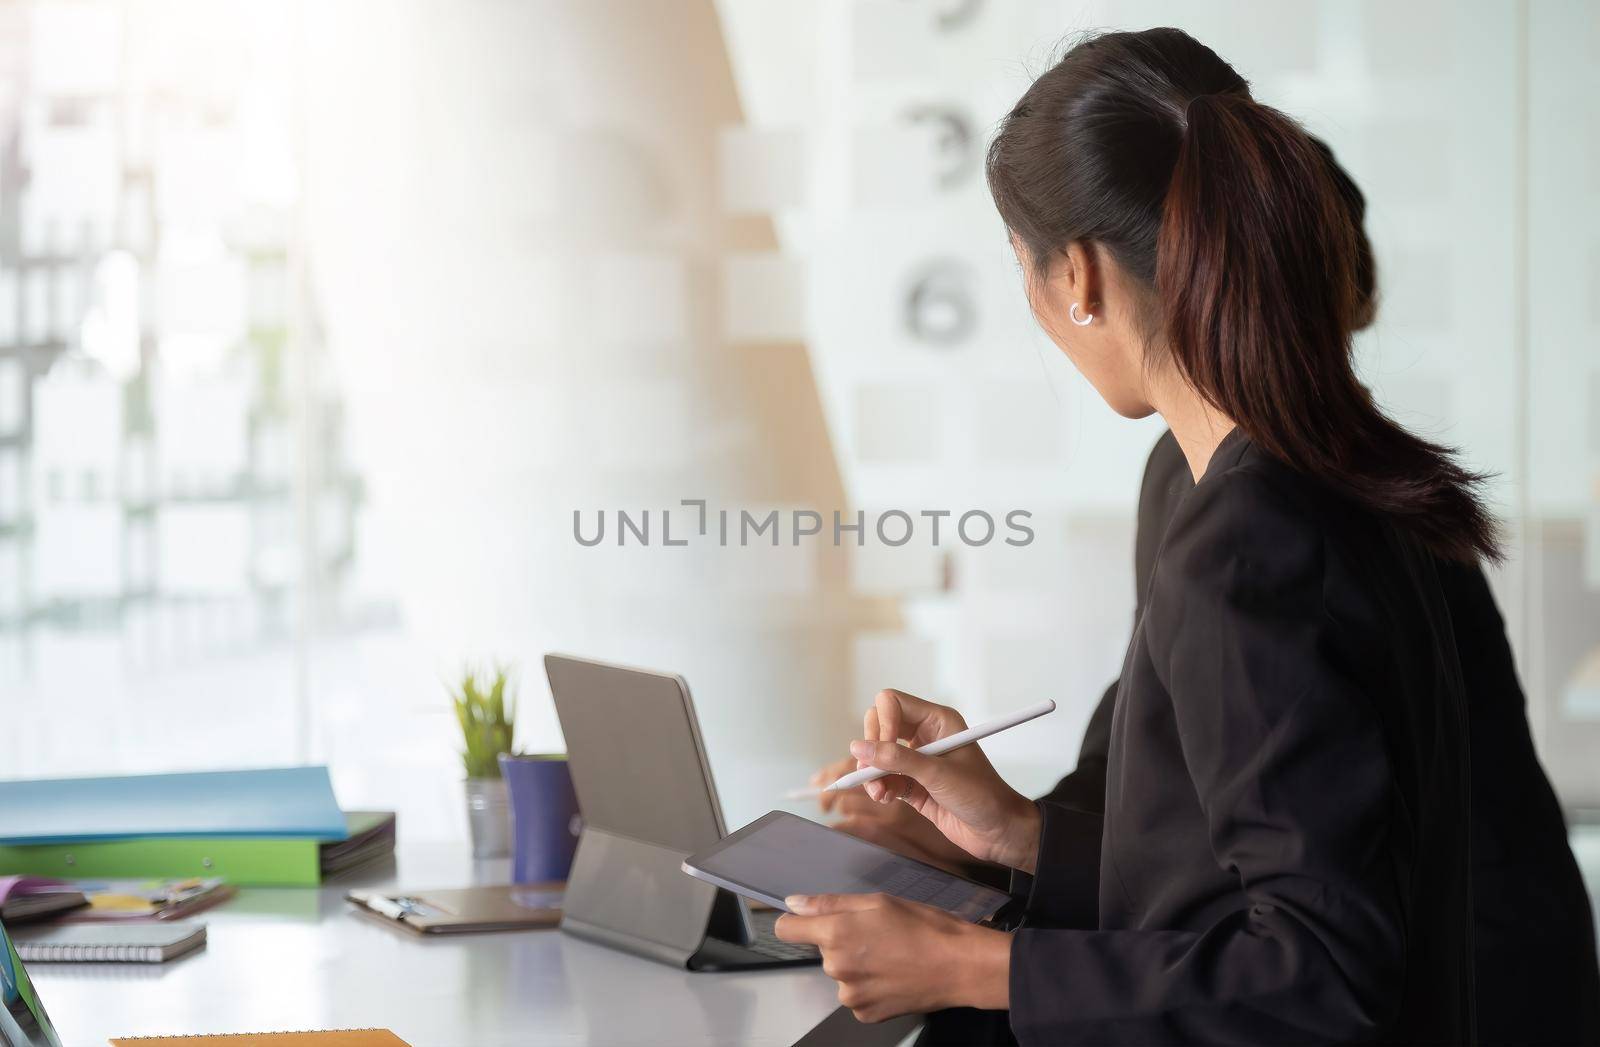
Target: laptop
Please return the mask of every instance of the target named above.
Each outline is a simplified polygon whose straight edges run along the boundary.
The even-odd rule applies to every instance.
[[[0,922],[0,1047],[61,1047],[61,1042],[49,1019],[4,925]]]
[[[817,964],[820,957],[813,946],[779,941],[772,932],[778,912],[752,909],[738,895],[683,874],[681,863],[692,854],[721,840],[727,832],[686,681],[679,676],[553,654],[545,657],[545,667],[568,752],[568,760],[583,826],[564,898],[561,929],[565,933],[694,971],[739,970]]]

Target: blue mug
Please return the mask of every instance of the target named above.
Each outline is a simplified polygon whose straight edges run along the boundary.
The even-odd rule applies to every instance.
[[[512,881],[518,883],[532,883],[567,880],[582,825],[566,757],[562,755],[521,756],[500,754],[499,763],[507,788],[511,808],[513,847]]]

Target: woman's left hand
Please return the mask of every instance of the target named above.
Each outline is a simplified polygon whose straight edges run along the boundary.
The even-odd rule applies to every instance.
[[[908,1013],[923,1013],[956,1005],[1001,1010],[1009,1007],[1010,934],[965,922],[940,910],[885,894],[791,896],[785,903],[792,912],[779,918],[775,930],[781,940],[813,943],[822,951],[823,970],[839,984],[838,1000],[862,1022],[877,1022]]]

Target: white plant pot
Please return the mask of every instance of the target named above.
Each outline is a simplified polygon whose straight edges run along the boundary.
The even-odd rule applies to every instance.
[[[473,858],[506,858],[510,853],[510,823],[507,787],[502,778],[469,778],[464,781]]]

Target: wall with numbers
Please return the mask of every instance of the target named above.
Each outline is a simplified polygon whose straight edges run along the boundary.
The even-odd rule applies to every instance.
[[[1329,142],[1366,192],[1383,296],[1378,323],[1358,341],[1363,376],[1405,423],[1461,448],[1473,466],[1496,474],[1490,492],[1507,525],[1512,557],[1494,577],[1530,695],[1530,716],[1545,757],[1572,804],[1600,801],[1600,778],[1583,754],[1600,742],[1600,496],[1596,460],[1600,357],[1600,111],[1591,54],[1600,38],[1600,14],[1589,4],[1246,2],[1184,3],[1035,0],[855,0],[780,11],[757,0],[720,0],[748,122],[724,134],[724,163],[744,187],[762,183],[766,164],[789,173],[765,205],[780,217],[784,268],[770,262],[766,293],[805,322],[849,494],[868,507],[1023,506],[1035,512],[1040,540],[1028,549],[871,550],[858,557],[856,579],[905,601],[905,627],[857,636],[855,674],[863,689],[898,680],[983,713],[1049,694],[1066,707],[1053,723],[995,744],[1031,785],[1069,764],[1073,742],[1103,683],[1116,675],[1131,610],[1131,517],[1143,455],[1160,427],[1115,418],[1030,322],[1015,266],[981,181],[981,156],[994,123],[1064,43],[1089,30],[1177,24],[1214,48],[1251,80],[1256,97],[1288,111]]]

